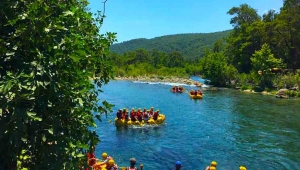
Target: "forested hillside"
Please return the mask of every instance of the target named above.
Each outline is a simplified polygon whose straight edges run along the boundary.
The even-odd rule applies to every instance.
[[[136,39],[112,45],[110,50],[119,54],[123,54],[124,52],[133,51],[137,49],[144,49],[148,51],[157,50],[162,52],[169,53],[174,51],[178,51],[182,53],[184,57],[188,59],[192,59],[199,58],[203,56],[206,48],[211,48],[216,41],[225,37],[229,36],[231,30],[226,31],[210,33],[198,33],[184,34],[170,35],[148,39],[143,38],[139,39]]]
[[[217,33],[205,34],[186,34],[167,36],[151,39],[139,39],[117,44],[112,47],[113,51],[117,51],[122,54],[111,53],[110,61],[116,66],[114,68],[116,75],[125,76],[131,75],[134,76],[147,74],[164,75],[172,75],[183,76],[200,74],[205,78],[210,79],[212,84],[219,86],[242,86],[242,88],[249,88],[258,90],[286,88],[298,89],[300,86],[300,43],[299,39],[300,35],[300,7],[299,0],[285,0],[282,8],[278,12],[271,10],[261,16],[257,12],[256,10],[247,4],[242,4],[239,6],[229,9],[228,14],[232,16],[230,23],[233,27],[233,31],[226,31]],[[200,56],[200,60],[189,60]],[[300,97],[300,92],[296,94]],[[228,37],[223,40],[222,37]],[[204,47],[212,47],[208,49]]]

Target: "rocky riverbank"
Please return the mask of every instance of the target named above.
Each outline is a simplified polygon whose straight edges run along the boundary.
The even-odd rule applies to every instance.
[[[201,86],[202,84],[200,82],[192,80],[193,79],[187,78],[183,78],[172,76],[150,76],[152,77],[146,76],[136,76],[138,77],[128,76],[122,77],[118,76],[120,77],[115,77],[115,80],[123,80],[132,81],[149,82],[159,82],[172,83],[176,83],[190,85],[197,85]]]

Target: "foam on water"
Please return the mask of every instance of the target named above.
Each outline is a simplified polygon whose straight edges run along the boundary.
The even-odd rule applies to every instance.
[[[190,85],[182,83],[178,83],[166,82],[152,82],[138,81],[131,81],[134,83],[148,84],[152,84],[154,85],[159,84],[163,85],[176,86],[183,86],[196,87],[196,85]],[[203,84],[202,87],[210,87],[207,85]]]

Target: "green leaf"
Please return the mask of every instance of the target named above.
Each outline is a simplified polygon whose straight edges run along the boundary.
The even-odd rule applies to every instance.
[[[26,152],[27,151],[23,149],[21,152],[21,155],[25,154]]]
[[[30,117],[35,116],[37,114],[34,112],[27,111],[27,115]]]
[[[62,13],[64,13],[64,16],[68,16],[69,15],[73,16],[74,14],[74,13],[70,11],[66,11]]]
[[[77,155],[78,158],[86,156],[84,155],[80,153],[80,154]]]
[[[27,111],[27,115],[34,120],[38,121],[42,121],[42,118],[36,116],[37,113],[33,112]]]
[[[45,142],[46,140],[46,139],[45,135],[42,135],[42,141]]]
[[[48,132],[53,135],[53,129],[51,128],[52,129],[48,129]]]
[[[27,139],[22,137],[21,139],[23,142],[27,142]]]

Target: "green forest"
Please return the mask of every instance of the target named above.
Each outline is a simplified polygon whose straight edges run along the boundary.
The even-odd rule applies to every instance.
[[[115,44],[110,47],[111,51],[120,54],[130,51],[134,51],[138,49],[144,49],[148,51],[156,50],[161,52],[170,53],[174,51],[180,51],[186,59],[194,59],[199,58],[203,56],[206,48],[210,48],[213,46],[214,42],[218,40],[218,39],[222,39],[226,37],[230,34],[231,30],[226,31],[210,33],[195,33],[185,34],[169,35],[158,37],[151,39],[139,38],[141,39],[135,39]]]
[[[231,16],[230,24],[233,26],[233,30],[229,32],[223,32],[224,34],[229,33],[225,38],[221,38],[215,41],[211,47],[205,47],[204,53],[197,51],[198,57],[192,58],[183,51],[178,49],[170,52],[160,48],[149,50],[146,48],[142,48],[131,51],[127,51],[121,54],[111,52],[111,61],[115,64],[114,71],[117,76],[135,76],[147,74],[150,75],[160,75],[165,76],[169,75],[182,76],[196,75],[200,74],[205,78],[210,79],[212,84],[218,86],[236,87],[238,86],[244,89],[253,89],[256,91],[268,90],[276,88],[292,88],[300,85],[299,69],[300,65],[300,5],[298,0],[286,0],[279,12],[271,10],[261,16],[257,12],[257,11],[246,3],[228,10],[227,14]],[[185,48],[191,45],[187,44],[183,40],[181,45],[178,44],[178,48]],[[162,41],[162,43],[168,43],[168,41]],[[202,50],[201,47],[197,50]]]

